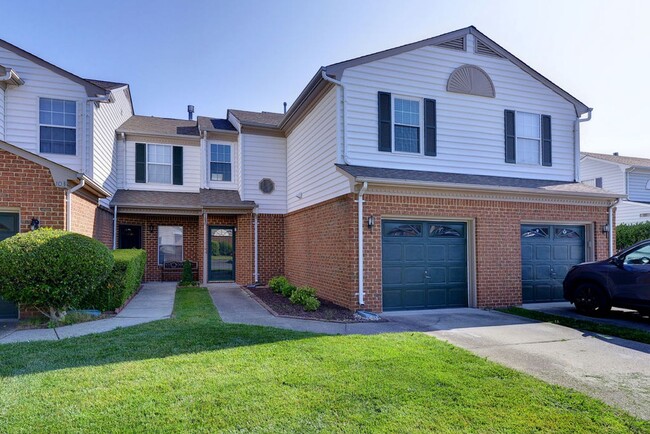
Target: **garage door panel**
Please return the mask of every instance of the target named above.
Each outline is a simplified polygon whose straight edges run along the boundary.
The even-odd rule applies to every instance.
[[[447,291],[447,305],[451,307],[463,307],[467,306],[467,290],[466,286],[459,286],[451,288]]]
[[[450,245],[448,248],[447,260],[452,261],[461,261],[465,262],[466,258],[466,246],[464,243],[461,245]]]
[[[452,283],[456,284],[461,283],[467,283],[467,272],[465,266],[461,267],[448,267],[448,278],[447,283]]]
[[[402,282],[402,267],[383,267],[382,278],[384,285],[388,285],[401,284]]]
[[[408,244],[408,248],[404,248],[404,260],[407,262],[423,262],[425,259],[425,248],[424,244]]]
[[[536,245],[534,248],[535,254],[533,259],[538,260],[547,261],[551,259],[551,246],[547,245]]]
[[[532,260],[533,258],[533,246],[529,244],[526,244],[522,245],[521,250],[522,260]]]
[[[534,277],[533,265],[523,265],[522,263],[522,280],[532,280]]]
[[[554,247],[553,245],[553,260],[568,260],[570,256],[570,246],[563,245],[559,246],[555,245]]]
[[[403,277],[402,283],[407,285],[418,284],[425,284],[425,276],[423,272],[423,268],[421,267],[412,267],[404,268],[402,272]]]
[[[443,284],[447,282],[447,268],[443,267],[430,267],[428,270],[429,276],[428,283],[433,285],[438,284]]]
[[[442,246],[438,244],[433,245],[427,245],[427,260],[433,262],[444,262],[446,257],[446,250],[445,246]]]
[[[403,292],[403,303],[405,307],[411,309],[422,308],[426,307],[426,292],[423,286],[421,289],[411,289]]]
[[[584,262],[585,257],[584,254],[584,245],[580,246],[570,246],[570,255],[569,259],[573,262],[573,261]]]
[[[402,255],[403,250],[401,245],[391,244],[389,248],[383,250],[382,254],[384,263],[389,262],[401,262],[403,259],[403,253]]]
[[[537,280],[547,280],[551,278],[551,268],[549,265],[543,264],[545,265],[539,265],[535,266],[534,279]]]

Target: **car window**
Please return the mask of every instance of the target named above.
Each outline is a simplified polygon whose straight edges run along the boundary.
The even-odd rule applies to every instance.
[[[629,253],[625,256],[624,263],[632,265],[650,265],[650,245],[645,245]]]

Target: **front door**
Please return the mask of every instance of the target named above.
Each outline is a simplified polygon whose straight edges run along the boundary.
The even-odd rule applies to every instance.
[[[119,249],[142,249],[142,227],[138,225],[119,225]]]
[[[227,226],[211,226],[209,234],[209,281],[235,281],[235,228]]]
[[[0,213],[0,241],[10,237],[18,233],[19,231],[19,215],[16,213]],[[16,304],[4,300],[0,297],[0,319],[14,319],[18,318],[18,310]]]

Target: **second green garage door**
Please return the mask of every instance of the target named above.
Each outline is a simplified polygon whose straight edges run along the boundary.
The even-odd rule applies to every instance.
[[[465,223],[459,222],[393,221],[383,221],[382,226],[382,277],[383,307],[384,311],[397,310],[442,308],[449,307],[466,307],[468,303],[467,256],[467,227]]]

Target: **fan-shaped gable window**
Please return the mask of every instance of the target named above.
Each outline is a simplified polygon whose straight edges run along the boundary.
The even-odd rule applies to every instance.
[[[472,65],[463,65],[452,72],[448,80],[447,87],[447,91],[452,92],[479,96],[490,97],[494,98],[496,95],[494,86],[492,81],[485,71],[483,71],[480,67]]]

